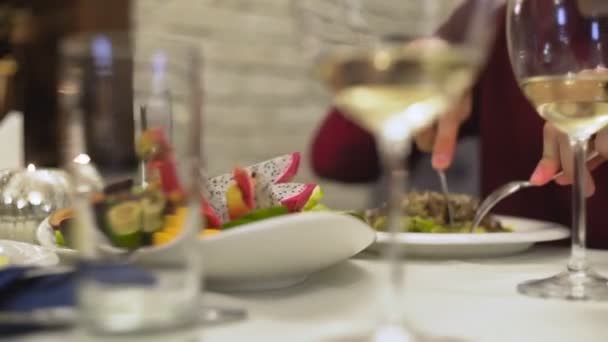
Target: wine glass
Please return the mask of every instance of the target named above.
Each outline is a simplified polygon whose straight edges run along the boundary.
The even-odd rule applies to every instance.
[[[305,52],[312,61],[315,75],[332,94],[334,104],[349,118],[374,134],[388,182],[387,212],[390,241],[384,255],[389,262],[391,271],[385,313],[379,328],[373,333],[380,338],[385,333],[395,336],[395,332],[403,338],[409,334],[400,311],[403,283],[401,249],[395,240],[402,214],[401,207],[402,190],[406,182],[407,175],[405,167],[413,136],[421,129],[429,126],[452,105],[459,101],[474,81],[477,71],[484,62],[493,33],[493,22],[496,5],[494,1],[473,0],[464,2],[456,0],[378,0],[372,1],[350,0],[302,0],[293,2]]]
[[[65,149],[60,152],[72,183],[71,208],[74,214],[64,240],[79,253],[79,279],[77,301],[84,333],[97,336],[148,335],[196,326],[200,321],[200,292],[202,283],[200,259],[197,249],[197,235],[203,227],[199,171],[201,135],[199,66],[197,49],[187,44],[151,34],[115,32],[96,32],[66,37],[61,43],[59,85],[61,114],[65,124]],[[101,183],[89,181],[91,172],[99,175]]]
[[[589,0],[511,0],[508,5],[507,22],[510,59],[521,89],[541,117],[567,135],[574,153],[574,179],[572,191],[572,244],[570,260],[565,271],[549,278],[529,281],[519,285],[518,290],[526,295],[575,300],[608,300],[608,280],[595,272],[586,261],[586,203],[584,190],[585,178],[585,161],[590,137],[608,124],[608,72],[605,68],[608,58],[606,47],[608,40],[608,9],[605,1]]]

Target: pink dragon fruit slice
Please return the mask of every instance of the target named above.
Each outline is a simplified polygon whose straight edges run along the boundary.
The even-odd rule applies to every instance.
[[[277,199],[279,203],[287,207],[290,212],[294,212],[301,211],[315,193],[320,193],[320,187],[316,184],[288,183],[283,183],[281,184],[276,184],[272,186],[272,196]]]
[[[270,184],[287,182],[294,178],[299,168],[301,157],[300,152],[296,152],[288,154],[246,167],[245,170],[249,171],[256,180],[256,184]],[[211,206],[222,222],[228,222],[229,217],[225,201],[225,192],[230,184],[234,179],[232,172],[210,178],[207,182],[207,187],[205,195]],[[256,195],[255,203],[258,203],[257,190]],[[256,205],[261,208],[265,201],[262,201],[262,204]]]
[[[253,175],[260,174],[264,176],[267,181],[274,183],[282,183],[291,181],[294,178],[298,171],[301,159],[301,156],[299,152],[295,152],[290,154],[278,157],[265,162],[259,163],[254,165],[249,168]]]
[[[254,180],[251,176],[247,170],[240,168],[236,168],[233,172],[233,177],[239,189],[241,190],[245,204],[250,210],[255,207],[254,194]]]
[[[261,175],[255,175],[255,197],[256,209],[266,208],[283,205],[291,212],[297,212],[310,207],[314,206],[323,195],[319,186],[315,184],[287,183],[274,184],[266,181]]]

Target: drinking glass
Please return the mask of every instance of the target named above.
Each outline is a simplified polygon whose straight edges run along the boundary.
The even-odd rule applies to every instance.
[[[608,124],[608,71],[605,67],[608,60],[607,44],[608,40],[608,9],[606,1],[596,0],[513,0],[509,2],[507,17],[509,50],[511,63],[521,89],[541,117],[567,135],[574,153],[574,180],[572,190],[572,243],[570,259],[564,271],[550,278],[529,281],[519,285],[518,290],[525,295],[576,300],[608,300],[608,281],[593,270],[586,259],[586,203],[584,190],[585,178],[585,160],[590,137]]]
[[[409,155],[413,136],[421,129],[433,124],[438,117],[463,97],[474,81],[477,71],[484,62],[493,33],[493,22],[496,6],[494,1],[475,0],[462,2],[458,0],[377,0],[373,1],[351,0],[302,0],[293,2],[303,37],[304,52],[312,61],[316,76],[332,94],[334,104],[349,118],[375,135],[382,164],[388,183],[387,209],[388,213],[388,228],[391,238],[384,256],[390,263],[390,281],[384,314],[374,336],[379,339],[387,335],[404,340],[410,333],[404,324],[401,309],[403,284],[402,263],[402,250],[395,240],[402,214],[401,209],[402,190],[407,179],[406,159]]]
[[[198,232],[203,228],[200,179],[201,92],[199,80],[199,53],[195,48],[184,43],[150,34],[135,35],[121,32],[99,32],[68,37],[61,43],[59,85],[61,114],[64,121],[66,148],[62,151],[63,163],[71,178],[73,219],[66,238],[79,252],[79,279],[77,299],[83,331],[94,335],[150,335],[196,325],[200,318],[201,264],[196,250]],[[89,182],[91,173],[98,174],[103,183]]]

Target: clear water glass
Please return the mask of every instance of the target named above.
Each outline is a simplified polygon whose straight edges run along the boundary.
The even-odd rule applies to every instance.
[[[79,252],[79,279],[77,299],[82,329],[89,334],[103,336],[154,334],[195,326],[198,322],[202,284],[201,262],[197,249],[197,236],[203,225],[201,212],[199,168],[201,164],[201,91],[198,49],[185,43],[149,34],[132,34],[117,32],[99,32],[68,37],[61,44],[59,86],[61,113],[65,129],[66,148],[62,152],[63,164],[71,179],[71,199],[73,214],[65,240]],[[86,174],[95,169],[102,179],[102,184],[90,182]]]

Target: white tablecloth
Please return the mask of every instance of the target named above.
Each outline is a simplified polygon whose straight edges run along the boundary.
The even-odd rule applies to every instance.
[[[608,341],[608,303],[587,303],[529,298],[518,294],[515,287],[520,281],[551,275],[563,269],[567,258],[567,249],[538,248],[524,254],[497,259],[434,261],[424,260],[410,261],[406,270],[406,294],[402,304],[410,321],[417,329],[438,336],[446,336],[465,341],[586,341]],[[337,334],[364,329],[366,325],[373,322],[374,310],[379,309],[381,286],[386,274],[385,264],[373,258],[362,256],[316,274],[299,286],[264,293],[232,294],[208,293],[205,298],[208,304],[245,307],[249,311],[249,320],[203,329],[193,334],[195,340],[200,339],[206,342],[225,341],[316,341],[327,340]],[[608,252],[592,251],[589,255],[599,270],[608,275]],[[29,336],[22,341],[65,341],[66,333]]]

